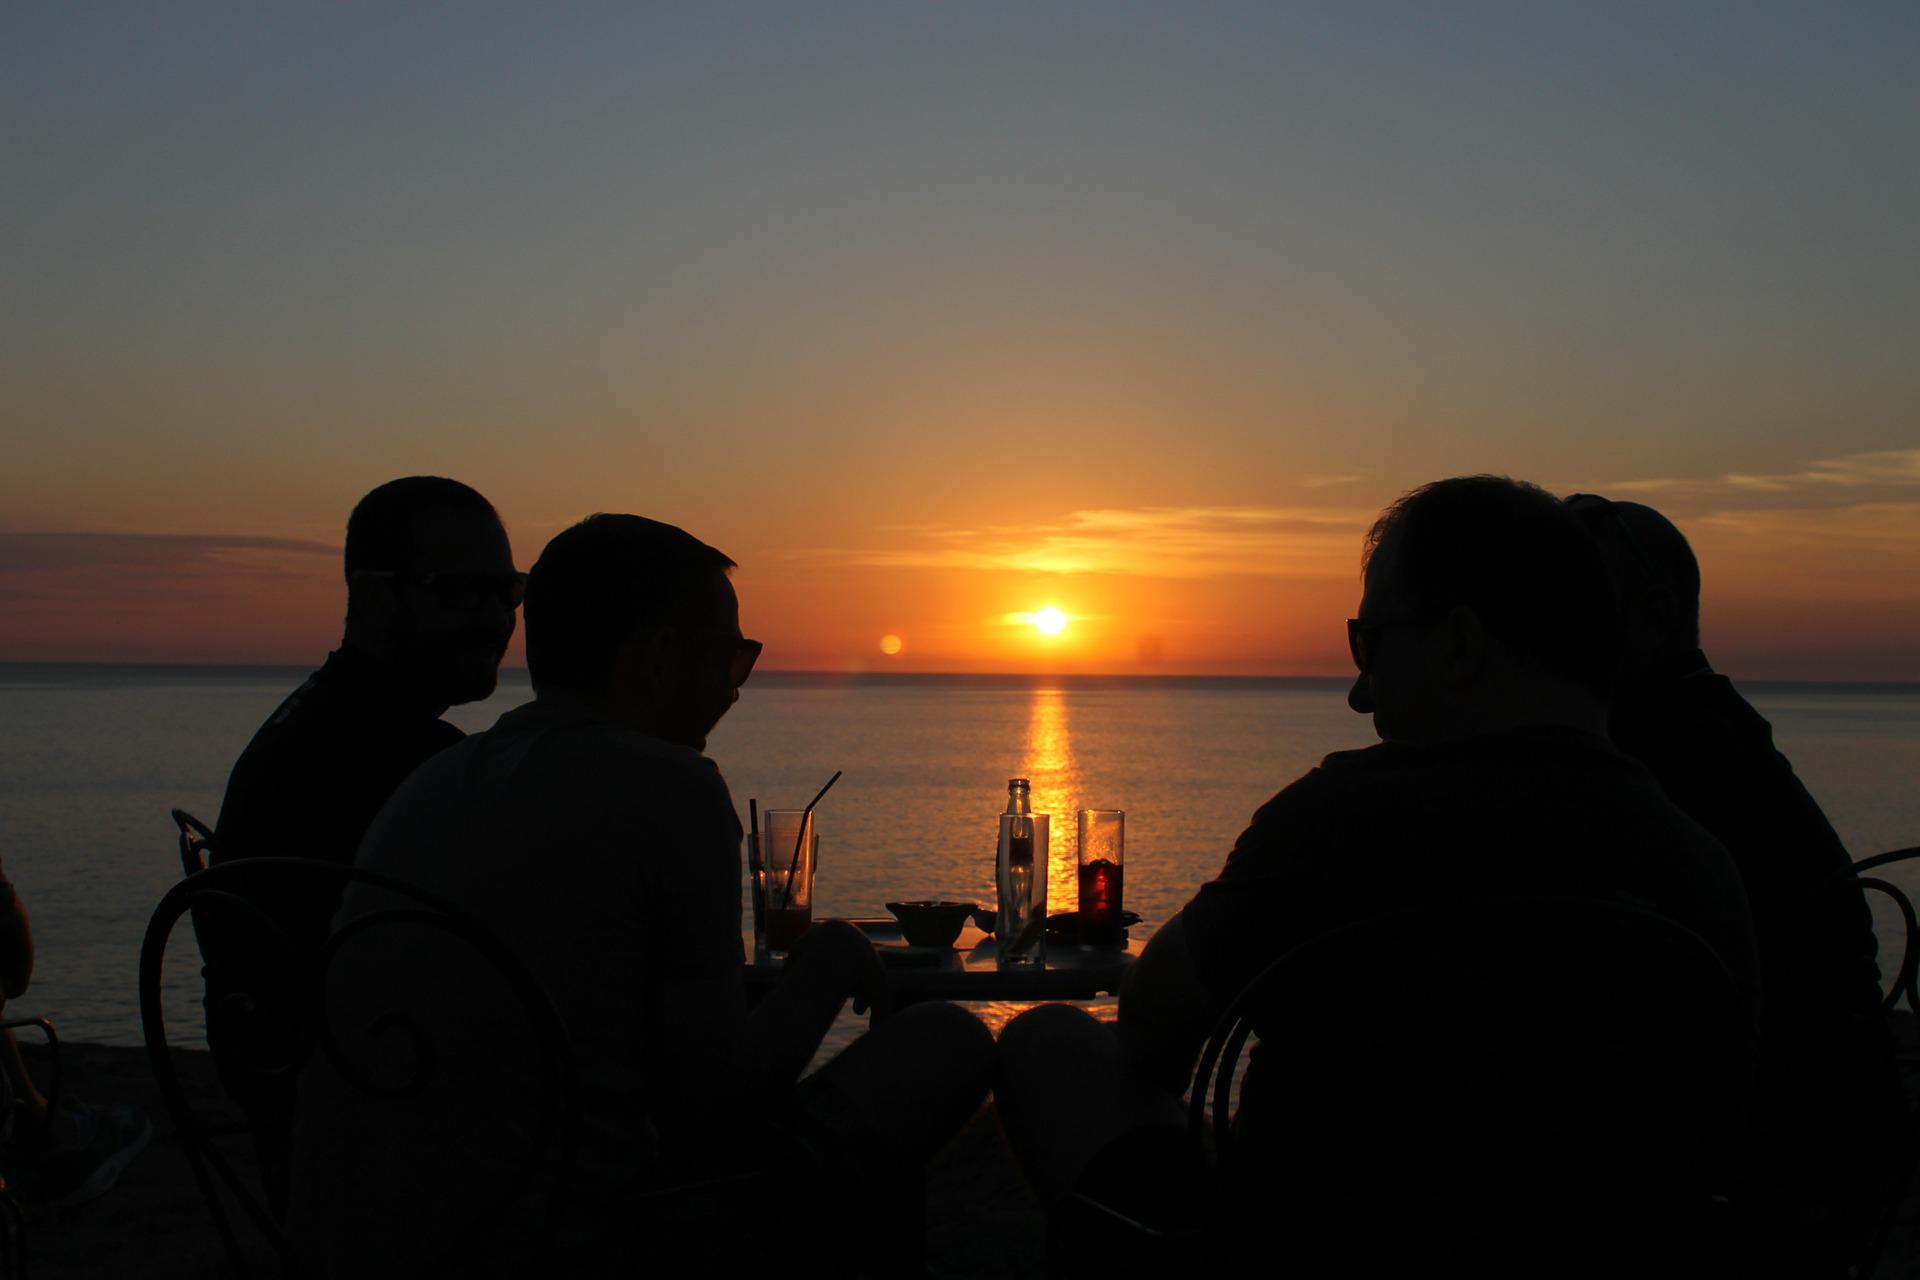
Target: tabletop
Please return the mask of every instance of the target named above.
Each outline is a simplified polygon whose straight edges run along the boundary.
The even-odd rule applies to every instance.
[[[897,1003],[923,999],[972,1000],[1086,1000],[1117,993],[1121,978],[1145,945],[1132,937],[1122,944],[1092,946],[1047,940],[1043,963],[1002,966],[994,938],[968,924],[954,946],[945,948],[910,947],[902,939],[894,920],[857,919],[850,921],[868,934],[888,971],[889,986]],[[754,960],[744,970],[750,997],[777,983],[783,965],[762,951],[753,953],[750,933],[744,940]]]

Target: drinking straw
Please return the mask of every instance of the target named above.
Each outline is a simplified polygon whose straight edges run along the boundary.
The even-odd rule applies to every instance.
[[[782,898],[782,910],[789,909],[791,888],[802,846],[810,826],[808,819],[818,803],[843,774],[844,770],[837,770],[805,808],[784,884]]]
[[[765,897],[763,881],[763,862],[760,855],[758,832],[757,799],[749,798],[750,817],[748,843],[749,880],[755,917],[756,934],[764,928],[762,919],[765,907]]]

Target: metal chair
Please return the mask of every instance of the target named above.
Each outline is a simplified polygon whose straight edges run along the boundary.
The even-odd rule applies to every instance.
[[[1873,890],[1888,898],[1898,911],[1902,925],[1901,957],[1883,994],[1882,1008],[1892,1015],[1903,998],[1910,1014],[1920,1015],[1920,946],[1920,919],[1908,895],[1897,885],[1882,877],[1862,873],[1920,858],[1920,845],[1891,851],[1854,861],[1851,869],[1862,889]],[[1901,1193],[1912,1178],[1916,1157],[1920,1157],[1920,1142],[1916,1142],[1916,1118],[1910,1107],[1908,1113],[1894,1121],[1909,1138],[1905,1162],[1894,1172],[1894,1186],[1889,1188],[1887,1203],[1871,1244],[1852,1272],[1855,1280],[1869,1280],[1883,1259],[1895,1224]]]
[[[1907,894],[1891,881],[1864,873],[1894,864],[1920,858],[1920,845],[1891,851],[1861,859],[1852,864],[1852,870],[1862,888],[1875,891],[1889,898],[1900,913],[1904,927],[1901,959],[1883,999],[1883,1007],[1890,1012],[1904,996],[1910,1012],[1920,1016],[1920,948],[1916,948],[1916,939],[1920,939],[1920,918]]]
[[[557,1233],[572,1171],[580,1103],[575,1067],[566,1034],[551,1000],[514,952],[491,931],[445,900],[386,876],[338,864],[304,859],[253,858],[195,870],[163,896],[148,924],[141,951],[139,985],[143,1033],[164,1104],[181,1136],[191,1167],[236,1272],[248,1275],[249,1261],[234,1219],[236,1211],[269,1244],[285,1275],[305,1276],[310,1270],[264,1196],[213,1142],[214,1130],[195,1112],[174,1066],[163,1007],[162,976],[167,940],[181,918],[191,913],[197,925],[219,920],[222,953],[208,957],[209,1000],[225,1017],[223,1078],[233,1073],[282,1082],[317,1064],[356,1099],[402,1111],[437,1090],[472,1086],[474,1076],[498,1065],[485,1056],[448,1050],[434,992],[411,1005],[403,984],[356,990],[344,1005],[338,990],[379,947],[393,945],[483,974],[506,999],[492,1004],[485,1032],[495,1044],[526,1045],[534,1070],[533,1087],[510,1095],[532,1114],[520,1149],[511,1153],[521,1171],[463,1208],[464,1223],[423,1250],[434,1268],[472,1268],[494,1248],[492,1230],[508,1213],[533,1208],[549,1240]],[[350,884],[381,891],[393,901],[355,917],[332,933],[317,955],[303,954],[260,903],[292,885],[336,893]],[[179,814],[184,858],[191,837],[204,840],[203,830]],[[513,1136],[495,1127],[496,1148],[513,1146]]]
[[[1521,898],[1402,911],[1338,929],[1291,950],[1246,987],[1224,1014],[1202,1053],[1189,1102],[1192,1135],[1209,1144],[1221,1179],[1217,1211],[1228,1256],[1283,1258],[1297,1274],[1552,1275],[1684,1274],[1709,1258],[1739,1156],[1752,1068],[1752,1025],[1742,997],[1719,958],[1703,940],[1672,921],[1640,909],[1586,899]],[[1241,1053],[1253,1038],[1262,1041],[1257,1070],[1236,1109],[1233,1092]]]
[[[179,848],[184,875],[190,875],[207,868],[215,838],[214,830],[181,808],[170,809],[170,815],[179,831]]]
[[[26,1277],[26,1213],[4,1179],[0,1179],[0,1278]],[[60,1042],[52,1022],[43,1016],[0,1020],[0,1033],[31,1028],[43,1033],[48,1050],[47,1085],[42,1092],[51,1115],[55,1112],[60,1102]],[[0,1107],[10,1111],[14,1104],[10,1087],[0,1090]]]

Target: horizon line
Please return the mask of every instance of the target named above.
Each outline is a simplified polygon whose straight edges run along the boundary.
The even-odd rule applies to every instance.
[[[998,681],[1091,683],[1095,682],[1146,683],[1350,682],[1351,675],[1198,672],[1130,673],[1076,672],[834,669],[828,668],[786,668],[755,671],[756,678],[796,678],[811,683],[911,680]],[[78,661],[68,660],[0,659],[0,667],[48,667],[103,670],[170,670],[184,673],[241,670],[291,672],[316,670],[311,662]],[[1787,677],[1742,677],[1742,683],[1778,686],[1815,686],[1841,688],[1920,688],[1920,680]],[[502,664],[499,671],[526,675],[526,666]]]

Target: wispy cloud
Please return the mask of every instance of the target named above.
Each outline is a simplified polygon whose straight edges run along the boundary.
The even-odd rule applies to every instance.
[[[134,534],[87,532],[0,532],[0,593],[17,600],[67,599],[110,592],[119,597],[168,595],[213,596],[238,580],[310,578],[339,570],[340,546],[286,538],[216,535]]]
[[[795,556],[882,567],[1006,570],[1063,574],[1111,574],[1172,578],[1198,578],[1248,574],[1293,577],[1353,576],[1357,571],[1360,537],[1376,514],[1370,509],[1315,507],[1210,506],[1089,509],[1075,512],[1057,522],[969,529],[934,527],[899,531],[904,545],[878,549],[796,551]]]
[[[1797,494],[1815,492],[1856,496],[1858,490],[1900,491],[1920,486],[1920,448],[1857,453],[1813,461],[1801,470],[1775,473],[1728,472],[1715,476],[1638,478],[1612,482],[1599,488],[1602,493],[1711,495],[1716,494]]]

